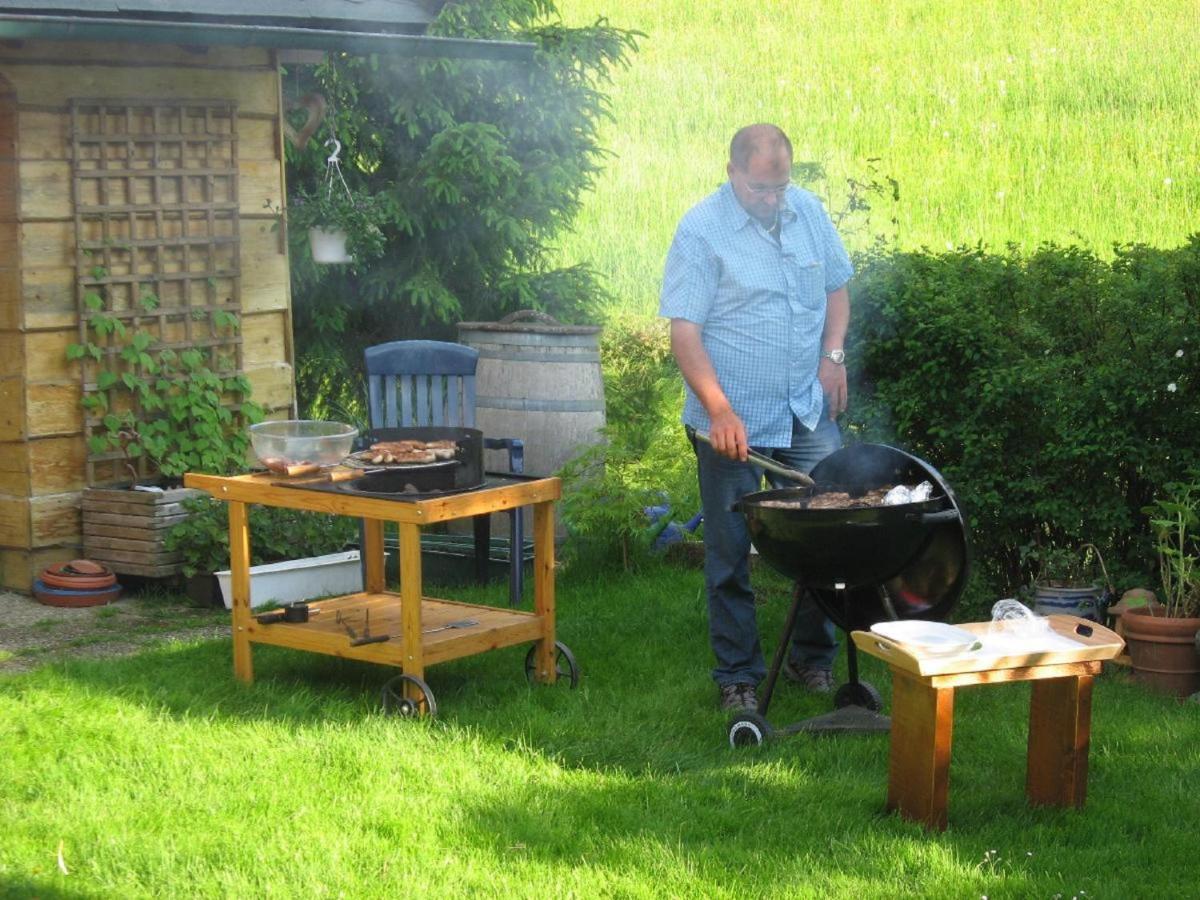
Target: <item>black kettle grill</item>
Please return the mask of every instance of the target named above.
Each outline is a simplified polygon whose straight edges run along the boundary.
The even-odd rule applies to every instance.
[[[786,654],[799,607],[806,592],[845,634],[849,680],[834,693],[835,712],[780,729],[786,734],[801,731],[885,731],[891,722],[879,713],[883,705],[878,690],[858,677],[857,652],[848,632],[868,629],[877,622],[907,619],[945,620],[962,594],[969,572],[969,546],[966,522],[954,493],[936,468],[916,456],[890,446],[866,443],[847,446],[821,461],[811,473],[815,486],[762,491],[744,496],[734,507],[743,513],[754,546],[766,562],[797,585],[756,712],[739,713],[730,723],[729,740],[735,746],[760,743],[775,731],[765,717]],[[927,500],[896,505],[841,508],[808,508],[808,501],[820,494],[838,490],[855,498],[878,488],[902,484],[912,486],[928,480],[934,488]]]

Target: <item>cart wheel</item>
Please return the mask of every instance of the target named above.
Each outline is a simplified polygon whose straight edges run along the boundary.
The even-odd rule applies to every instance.
[[[577,688],[580,674],[580,670],[570,649],[563,642],[556,641],[555,646],[557,650],[556,661],[556,674],[558,679],[568,678],[570,689]],[[534,644],[527,654],[524,666],[526,677],[532,684],[535,674],[535,656],[538,645]]]
[[[424,716],[434,717],[437,713],[436,703],[430,688],[422,679],[404,673],[392,678],[385,683],[382,689],[382,702],[384,713],[405,718]],[[406,695],[406,685],[412,685],[419,693],[419,697],[414,699]]]
[[[729,743],[732,748],[760,745],[774,736],[774,730],[765,717],[756,712],[745,712],[737,715],[731,720],[728,730]]]
[[[868,682],[864,681],[846,683],[839,687],[835,695],[834,702],[835,708],[839,709],[850,706],[858,706],[873,712],[878,712],[882,710],[883,706],[882,698],[878,690]]]

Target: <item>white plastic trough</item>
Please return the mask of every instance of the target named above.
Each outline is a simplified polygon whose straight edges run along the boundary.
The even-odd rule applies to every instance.
[[[250,568],[250,584],[251,607],[255,608],[271,603],[286,603],[333,595],[354,593],[362,590],[362,578],[359,550],[353,550],[320,556],[260,565]],[[219,582],[225,608],[232,609],[231,571],[226,570],[215,573]]]

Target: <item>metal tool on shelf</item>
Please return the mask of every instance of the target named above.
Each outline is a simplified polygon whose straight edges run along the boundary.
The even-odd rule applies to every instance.
[[[256,621],[263,625],[273,624],[281,622],[294,623],[307,623],[311,616],[318,615],[321,611],[319,607],[310,607],[306,601],[297,601],[285,605],[280,609],[267,612],[256,616]]]
[[[364,610],[364,622],[362,635],[360,636],[339,609],[335,620],[347,633],[350,638],[350,646],[360,646],[373,643],[381,643],[389,641],[392,636],[385,634],[370,635],[370,610]]]
[[[426,635],[448,630],[469,628],[479,624],[478,620],[468,618],[447,623],[443,625],[423,630],[422,634]]]

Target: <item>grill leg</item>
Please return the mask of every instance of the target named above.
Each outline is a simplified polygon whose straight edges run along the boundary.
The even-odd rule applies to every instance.
[[[789,609],[784,627],[779,641],[762,691],[759,698],[758,713],[765,716],[780,672],[791,642],[791,636],[797,616],[804,589],[801,583],[797,581],[793,595],[793,601]]]

